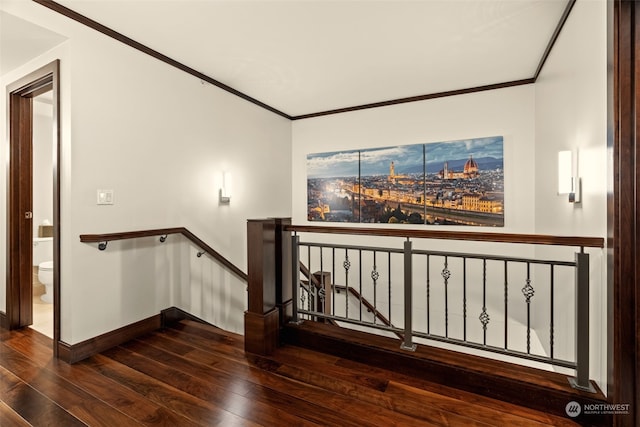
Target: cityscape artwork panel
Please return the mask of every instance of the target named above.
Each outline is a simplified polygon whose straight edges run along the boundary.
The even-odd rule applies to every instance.
[[[446,225],[465,225],[499,227],[504,225],[504,191],[503,136],[358,150],[351,150],[311,154],[307,155],[307,186],[308,220],[324,222],[423,224]]]

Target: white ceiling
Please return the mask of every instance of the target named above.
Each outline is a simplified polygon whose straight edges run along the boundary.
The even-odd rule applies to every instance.
[[[59,3],[229,86],[292,116],[376,102],[530,78],[534,76],[537,67],[567,4],[567,0],[411,0],[407,1],[321,0],[224,0],[58,0]]]
[[[60,35],[0,10],[0,76],[16,68],[34,58],[41,55],[55,46],[63,42],[66,39]]]

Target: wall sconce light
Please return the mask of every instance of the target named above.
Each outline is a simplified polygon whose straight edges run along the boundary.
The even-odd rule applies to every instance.
[[[568,199],[570,203],[580,203],[581,199],[581,181],[579,177],[577,177],[577,162],[573,151],[560,151],[558,154],[558,195],[568,195]]]
[[[225,204],[231,203],[230,202],[232,191],[232,176],[230,172],[225,171],[222,175],[222,185],[219,191],[219,202]]]

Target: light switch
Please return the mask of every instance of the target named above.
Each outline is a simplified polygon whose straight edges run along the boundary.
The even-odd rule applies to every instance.
[[[97,191],[97,204],[100,205],[113,205],[114,203],[114,194],[113,190],[109,190],[99,189]]]

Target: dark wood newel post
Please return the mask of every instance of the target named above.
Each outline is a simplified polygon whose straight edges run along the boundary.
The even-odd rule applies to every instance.
[[[283,246],[290,245],[287,239],[282,239],[282,226],[290,224],[290,219],[273,218],[265,219],[247,220],[248,278],[248,308],[244,315],[245,351],[257,354],[267,355],[273,352],[278,345],[280,325],[284,318],[284,301],[291,298],[282,288],[282,283],[288,270],[282,268],[289,265],[286,256],[283,260]]]
[[[245,351],[263,355],[268,355],[276,348],[278,340],[279,314],[276,305],[276,295],[275,240],[276,223],[274,219],[265,219],[263,220],[248,220],[247,227],[248,273],[248,308],[244,315]]]
[[[275,218],[276,224],[276,249],[275,253],[276,259],[276,304],[280,313],[280,328],[287,322],[291,320],[292,314],[291,261],[291,232],[284,230],[284,227],[291,225],[291,218]]]

